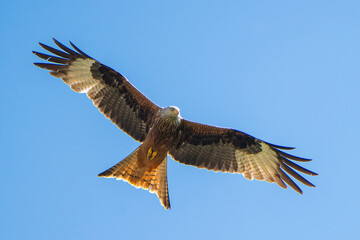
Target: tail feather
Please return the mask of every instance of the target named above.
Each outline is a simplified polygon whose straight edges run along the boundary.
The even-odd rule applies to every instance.
[[[167,178],[167,158],[156,168],[149,171],[145,168],[139,168],[137,165],[137,153],[139,149],[138,148],[123,160],[109,169],[99,174],[98,177],[114,178],[123,180],[138,188],[142,188],[151,192],[157,194],[161,203],[165,209],[170,209],[170,204],[168,191]]]
[[[163,206],[167,209],[171,208],[170,207],[167,178],[167,159],[165,156],[165,158],[161,164],[157,167],[155,171],[156,171],[154,179],[154,183],[152,187],[150,188],[150,192],[153,192],[157,194],[160,201]]]

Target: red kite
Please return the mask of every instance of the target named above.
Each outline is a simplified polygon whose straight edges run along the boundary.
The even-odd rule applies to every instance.
[[[298,174],[295,170],[310,175],[318,175],[298,165],[292,161],[306,162],[311,160],[294,156],[280,150],[290,150],[294,148],[271,144],[234,129],[215,127],[189,121],[181,117],[179,108],[172,106],[164,108],[159,107],[147,98],[128,81],[124,76],[94,59],[86,54],[70,42],[73,49],[68,48],[54,39],[55,44],[64,51],[58,50],[43,44],[39,43],[43,48],[56,56],[33,52],[36,56],[53,63],[33,63],[38,67],[49,70],[52,76],[60,78],[76,92],[86,93],[96,107],[108,118],[121,129],[136,140],[142,143],[139,147],[123,160],[97,176],[125,180],[135,187],[145,189],[157,194],[161,203],[166,209],[170,208],[167,180],[167,155],[170,154],[173,159],[181,163],[215,171],[239,173],[249,180],[256,179],[278,184],[281,188],[287,188],[287,184],[300,194],[301,190],[286,173],[308,186],[315,187],[314,185]]]

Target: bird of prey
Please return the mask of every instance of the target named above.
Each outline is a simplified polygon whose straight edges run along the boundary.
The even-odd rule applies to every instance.
[[[123,180],[138,188],[142,188],[157,194],[158,198],[166,210],[170,208],[167,178],[167,158],[168,154],[175,160],[181,163],[220,172],[240,173],[248,180],[256,179],[278,184],[281,188],[287,188],[286,184],[302,195],[302,191],[297,185],[286,173],[308,186],[316,187],[294,170],[310,175],[318,175],[298,165],[292,161],[306,162],[311,160],[290,155],[281,150],[290,150],[295,148],[276,145],[264,141],[237,130],[206,125],[190,121],[182,118],[178,107],[172,106],[163,108],[156,105],[138,90],[121,74],[86,54],[70,42],[72,50],[54,39],[55,43],[61,50],[39,43],[41,47],[55,55],[50,55],[33,51],[36,56],[52,63],[33,63],[38,67],[49,70],[51,75],[61,79],[75,91],[81,93],[86,93],[101,113],[134,139],[141,142],[140,146],[124,159],[112,167],[98,175],[99,177],[114,178]]]

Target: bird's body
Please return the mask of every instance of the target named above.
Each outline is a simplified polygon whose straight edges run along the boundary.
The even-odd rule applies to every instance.
[[[136,187],[146,189],[157,194],[161,203],[166,209],[170,208],[167,179],[167,155],[171,155],[173,159],[181,163],[211,170],[217,171],[243,174],[244,178],[262,180],[276,184],[285,189],[287,184],[299,193],[303,192],[285,172],[307,186],[314,186],[294,170],[310,175],[318,175],[296,164],[290,160],[305,162],[311,159],[300,158],[281,151],[294,149],[268,143],[237,130],[206,125],[189,121],[181,117],[179,108],[173,106],[162,108],[153,103],[139,91],[121,74],[90,57],[70,42],[74,50],[63,45],[54,39],[54,43],[63,50],[63,52],[40,43],[42,47],[56,56],[33,52],[36,56],[53,63],[35,63],[36,66],[49,70],[51,75],[60,78],[76,92],[86,93],[100,111],[122,130],[142,144],[123,160],[97,176],[104,177],[112,177],[126,181]]]
[[[138,157],[137,159],[139,168],[140,167],[146,166],[149,171],[159,166],[162,161],[166,158],[169,151],[172,150],[168,147],[173,145],[175,140],[181,120],[178,108],[176,109],[173,107],[168,107],[166,108],[160,109],[156,115],[155,120],[151,125],[148,133],[144,141],[139,148]]]

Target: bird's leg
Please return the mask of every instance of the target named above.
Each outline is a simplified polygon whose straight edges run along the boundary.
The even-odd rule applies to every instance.
[[[157,151],[153,151],[152,147],[150,147],[147,154],[147,158],[148,160],[152,160],[157,154]]]

